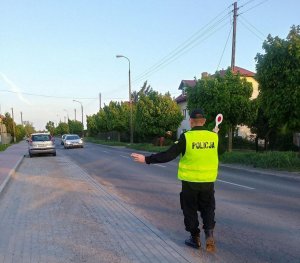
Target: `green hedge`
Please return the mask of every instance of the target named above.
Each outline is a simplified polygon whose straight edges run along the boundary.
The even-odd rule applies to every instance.
[[[228,151],[220,156],[220,161],[223,163],[233,163],[238,164],[249,165],[255,167],[274,169],[278,169],[283,170],[283,169],[291,171],[300,171],[300,154],[296,152],[280,152],[276,151],[256,153],[257,152],[237,152],[234,151],[230,153]]]

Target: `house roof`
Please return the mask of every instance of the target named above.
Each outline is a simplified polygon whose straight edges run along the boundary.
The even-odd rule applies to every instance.
[[[233,72],[235,74],[239,73],[241,75],[245,77],[254,77],[255,75],[255,73],[253,72],[240,67],[235,66]],[[219,72],[221,76],[224,76],[226,72],[226,70],[220,70]]]
[[[255,75],[255,73],[253,72],[240,67],[235,66],[233,72],[233,73],[238,74],[238,73],[243,76],[246,77],[254,77]],[[196,83],[196,80],[182,80],[180,84],[178,89],[181,90],[182,90],[186,87],[195,87]],[[186,95],[181,94],[174,100],[178,103],[185,102],[186,100]],[[220,70],[219,72],[221,76],[224,76],[226,72],[226,70]]]
[[[194,87],[196,84],[196,80],[182,80],[178,89],[181,90],[185,87]]]
[[[187,101],[186,100],[186,95],[180,94],[182,95],[180,95],[176,98],[175,99],[176,102],[179,103]]]

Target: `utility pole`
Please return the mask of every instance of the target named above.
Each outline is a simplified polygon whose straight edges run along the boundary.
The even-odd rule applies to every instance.
[[[234,2],[233,19],[233,27],[232,44],[232,48],[231,65],[231,70],[234,70],[235,64],[235,59],[236,43],[236,25],[237,15],[238,17],[237,12],[238,8],[237,7],[237,2]]]
[[[101,106],[101,93],[99,93],[99,109],[100,111],[102,107]]]
[[[16,133],[15,128],[14,115],[13,108],[11,108],[12,112],[12,118],[13,124],[12,122],[13,126],[14,139],[14,143],[16,143]]]
[[[23,121],[22,112],[20,112],[21,116],[21,124],[23,127]]]
[[[76,109],[74,109],[75,117],[75,122],[76,120]]]
[[[231,64],[231,71],[234,72],[235,65],[235,61],[236,43],[236,29],[237,13],[238,8],[237,7],[237,2],[234,2],[233,17],[233,28],[232,43],[232,47]],[[228,130],[228,151],[231,152],[232,150],[232,149],[233,131],[231,125]]]

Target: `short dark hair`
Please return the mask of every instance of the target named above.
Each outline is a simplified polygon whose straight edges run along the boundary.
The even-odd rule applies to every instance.
[[[191,111],[190,116],[191,119],[196,119],[205,118],[204,113],[202,109],[193,109],[195,110]]]

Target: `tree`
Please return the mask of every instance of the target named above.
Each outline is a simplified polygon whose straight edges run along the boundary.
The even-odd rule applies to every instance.
[[[249,123],[253,117],[253,109],[251,106],[250,98],[252,94],[252,84],[238,74],[233,74],[229,67],[224,76],[217,74],[212,77],[203,78],[198,80],[194,88],[188,88],[187,91],[188,110],[190,111],[196,108],[202,108],[206,114],[207,124],[214,122],[215,117],[218,113],[222,113],[224,117],[223,127],[227,127],[229,140],[228,141],[228,151],[232,151],[232,132],[237,125],[241,125]]]
[[[136,106],[136,114],[135,129],[138,135],[144,138],[156,136],[164,136],[167,131],[176,131],[178,127],[183,119],[181,112],[176,102],[168,95],[162,95],[155,91],[151,91],[148,95],[141,94],[140,98]]]
[[[139,91],[138,92],[134,91],[132,94],[132,99],[133,103],[137,103],[141,95],[146,95],[146,96],[150,94],[150,93],[154,91],[153,90],[151,86],[147,84],[147,81],[145,81],[143,85]]]
[[[24,128],[26,133],[26,136],[28,136],[33,133],[35,132],[35,127],[34,129],[33,124],[28,121],[24,121],[23,124],[24,124]]]
[[[13,120],[10,114],[10,113],[6,112],[5,115],[5,119],[4,117],[3,122],[6,127],[7,133],[10,133],[13,138],[14,136],[14,132],[13,125],[17,125],[13,122]]]
[[[74,121],[69,119],[68,121],[69,131],[70,133],[75,134],[82,134],[83,127],[81,122],[79,121],[74,120]]]
[[[107,107],[106,110],[106,117],[108,122],[108,126],[110,131],[117,131],[118,133],[118,141],[120,141],[120,133],[123,132],[129,132],[129,126],[130,108],[128,103],[122,102],[121,103],[117,102],[113,102],[111,101]]]
[[[26,131],[23,125],[19,124],[21,125],[17,125],[16,128],[16,139],[18,142],[22,140],[23,140],[24,136],[25,138],[26,132]]]
[[[266,117],[268,117],[271,127],[276,128],[284,126],[293,131],[299,131],[300,129],[300,75],[300,25],[292,27],[286,39],[282,39],[269,35],[263,45],[263,49],[265,50],[265,54],[258,53],[256,57],[256,68],[257,70],[256,77],[259,83],[262,103]]]
[[[55,131],[55,125],[53,121],[48,121],[45,127],[51,135],[54,135]]]
[[[60,122],[58,126],[57,126],[55,130],[55,134],[60,135],[64,134],[68,134],[69,132],[69,127],[67,123],[61,122]]]

